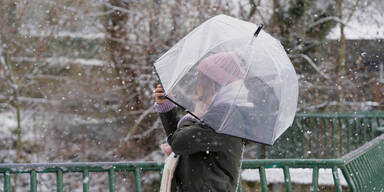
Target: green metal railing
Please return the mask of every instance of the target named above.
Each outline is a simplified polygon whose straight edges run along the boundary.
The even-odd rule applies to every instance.
[[[384,112],[378,112],[376,113],[357,113],[309,114],[297,114],[292,125],[275,143],[272,147],[260,144],[255,145],[256,150],[257,152],[255,158],[262,159],[302,158],[309,159],[315,158],[320,159],[337,158],[344,155],[352,150],[356,149],[379,135],[384,131]]]
[[[350,187],[350,192],[367,192],[384,191],[384,135],[381,136],[370,142],[366,144],[354,151],[343,156],[344,164],[342,167],[343,174]]]
[[[108,186],[110,192],[116,192],[115,177],[115,172],[134,172],[134,184],[136,192],[141,192],[142,190],[141,173],[148,171],[158,171],[160,175],[163,165],[156,162],[126,162],[122,163],[110,162],[103,162],[101,163],[53,163],[45,164],[41,163],[37,164],[0,164],[0,171],[4,176],[4,192],[10,192],[11,186],[11,175],[16,174],[29,174],[30,180],[29,184],[31,192],[37,192],[37,174],[53,173],[56,174],[56,192],[63,192],[63,175],[67,173],[72,173],[77,172],[82,173],[82,192],[89,192],[89,184],[92,179],[89,173],[96,172],[102,172],[108,175]],[[268,191],[268,187],[265,169],[272,168],[282,168],[284,173],[284,179],[287,191],[292,191],[292,185],[290,179],[289,168],[313,168],[313,191],[317,191],[318,185],[319,168],[327,168],[332,169],[334,176],[336,187],[341,189],[339,178],[337,171],[338,168],[343,165],[343,160],[339,159],[320,159],[322,160],[304,159],[300,160],[296,159],[281,159],[279,160],[270,159],[266,160],[244,160],[242,164],[242,169],[259,169],[260,181],[262,187],[262,191]],[[241,186],[238,191],[242,191]]]
[[[338,174],[338,169],[343,166],[344,161],[341,159],[267,159],[263,160],[244,160],[242,168],[245,169],[258,169],[260,178],[260,183],[262,192],[268,192],[268,186],[266,173],[266,169],[273,168],[281,168],[283,171],[285,188],[287,192],[292,192],[292,184],[289,170],[293,168],[308,168],[312,169],[312,184],[311,191],[317,192],[319,187],[318,181],[319,177],[319,169],[322,168],[327,169],[331,169],[332,171],[335,187],[337,192],[341,192],[340,178]],[[241,188],[237,191],[242,191]]]
[[[261,187],[263,192],[268,191],[268,187],[266,178],[266,169],[271,168],[282,168],[284,175],[284,180],[287,191],[292,191],[292,185],[290,179],[290,168],[309,168],[313,169],[312,180],[312,191],[318,191],[318,183],[319,169],[324,168],[332,170],[336,191],[341,191],[340,181],[337,170],[341,169],[352,191],[356,191],[355,183],[363,183],[362,179],[357,181],[355,177],[351,178],[350,173],[365,168],[361,165],[362,159],[355,157],[365,152],[359,149],[353,152],[355,160],[352,161],[350,155],[345,154],[363,145],[364,150],[368,150],[366,146],[368,141],[372,140],[384,131],[384,113],[360,113],[356,114],[298,114],[295,119],[293,126],[279,139],[273,147],[268,147],[261,145],[256,145],[259,159],[263,156],[268,159],[248,160],[244,160],[242,164],[242,169],[259,169]],[[38,188],[38,179],[40,175],[49,174],[55,174],[56,191],[60,192],[64,191],[64,176],[73,173],[78,173],[82,175],[82,188],[84,192],[89,191],[93,173],[104,173],[108,179],[108,187],[111,192],[116,191],[116,175],[120,173],[132,173],[134,177],[133,182],[134,190],[138,192],[142,191],[142,175],[146,172],[155,171],[161,177],[163,163],[153,162],[100,162],[96,163],[64,163],[10,164],[0,164],[0,186],[2,182],[4,192],[11,192],[11,184],[12,176],[17,175],[29,175],[29,185],[30,191],[35,192]],[[370,163],[367,169],[373,170],[375,163]],[[360,164],[353,163],[347,164],[351,162],[360,162]],[[371,152],[368,157],[374,157]],[[365,172],[366,176],[371,174]]]
[[[242,163],[242,169],[258,169],[260,178],[261,190],[264,192],[268,192],[268,184],[267,180],[266,169],[273,168],[282,168],[284,175],[285,188],[287,192],[292,192],[292,186],[290,169],[295,168],[309,168],[313,170],[312,175],[312,184],[311,191],[317,192],[319,187],[318,181],[320,168],[331,169],[332,171],[335,188],[336,192],[341,192],[342,190],[338,173],[339,168],[347,182],[351,192],[361,191],[384,190],[384,183],[382,179],[384,175],[384,134],[370,142],[338,159],[275,159],[253,160],[244,160]],[[11,175],[19,174],[29,174],[30,182],[29,181],[30,191],[36,192],[38,182],[37,175],[41,174],[52,173],[56,174],[56,191],[63,192],[63,178],[64,174],[77,172],[82,174],[82,191],[89,192],[89,184],[92,179],[89,173],[96,172],[101,172],[108,175],[108,186],[110,192],[116,191],[116,183],[115,176],[116,172],[134,172],[134,184],[136,192],[141,192],[142,188],[141,173],[148,171],[156,171],[160,175],[164,164],[155,162],[99,162],[97,163],[53,163],[45,164],[41,163],[35,164],[0,164],[0,172],[4,177],[3,182],[4,192],[10,192],[11,186]],[[240,184],[238,191],[241,192],[242,188]]]
[[[156,171],[161,174],[163,163],[151,162],[97,162],[93,163],[89,162],[81,162],[77,163],[42,163],[20,164],[0,164],[0,174],[3,174],[4,178],[4,192],[10,192],[11,186],[11,175],[18,174],[29,174],[30,180],[30,192],[37,192],[37,174],[54,173],[56,176],[56,192],[63,192],[63,175],[67,173],[82,173],[82,187],[84,192],[89,192],[89,184],[91,180],[90,173],[100,173],[102,172],[108,174],[108,186],[110,192],[114,192],[116,188],[115,177],[116,172],[132,172],[134,176],[135,191],[139,192],[142,191],[141,181],[141,173],[148,171]]]

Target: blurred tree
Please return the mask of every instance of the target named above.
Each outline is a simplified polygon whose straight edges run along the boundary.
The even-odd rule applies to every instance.
[[[287,0],[289,1],[276,0],[272,1],[267,4],[263,1],[250,0],[249,14],[248,18],[254,22],[256,17],[258,22],[263,21],[266,25],[266,30],[270,32],[281,41],[299,74],[301,86],[299,107],[310,111],[314,110],[343,111],[350,110],[349,95],[358,95],[352,92],[360,92],[358,88],[362,82],[356,77],[357,73],[352,73],[354,62],[349,61],[346,63],[347,57],[351,58],[353,53],[346,54],[347,47],[344,27],[350,24],[352,17],[356,23],[355,12],[359,13],[358,18],[365,14],[365,19],[376,17],[367,13],[362,14],[367,7],[371,7],[375,2],[364,0],[316,1],[310,0]],[[332,39],[327,39],[327,37],[336,26],[338,26],[339,39],[337,41]],[[264,8],[270,6],[270,15],[266,12],[262,18],[259,13],[260,7]],[[355,78],[355,82],[350,80]],[[352,100],[360,100],[356,98]]]
[[[336,68],[336,72],[337,82],[340,87],[341,87],[344,76],[345,58],[345,42],[344,23],[340,23],[340,36],[339,51],[337,59]],[[336,3],[337,11],[337,15],[342,22],[343,18],[343,0],[337,0]],[[341,89],[335,89],[337,90],[338,100],[338,104],[337,111],[342,111],[342,103],[344,99],[343,93],[342,93]]]
[[[199,24],[209,18],[223,11],[229,13],[229,4],[218,1],[185,2],[177,0],[172,1],[150,0],[135,2],[116,1],[112,0],[103,2],[105,11],[112,10],[105,18],[105,25],[107,48],[112,64],[112,68],[115,70],[116,80],[120,83],[116,86],[121,89],[123,97],[119,107],[122,111],[117,115],[126,119],[125,127],[127,134],[120,142],[120,146],[117,153],[127,158],[134,158],[143,157],[151,151],[156,149],[158,145],[146,145],[153,141],[158,142],[162,138],[152,133],[162,130],[153,131],[159,126],[159,119],[153,112],[153,95],[152,91],[157,82],[156,76],[152,72],[152,65],[159,56]],[[152,132],[145,137],[136,137],[148,131]],[[128,114],[134,111],[140,111],[139,115]],[[144,148],[149,148],[146,151],[140,150]]]
[[[375,84],[376,80],[372,73],[366,73],[368,58],[364,52],[373,52],[371,48],[366,51],[358,49],[356,53],[349,50],[357,41],[349,41],[345,33],[355,15],[366,15],[358,22],[363,23],[370,21],[380,24],[380,11],[384,4],[379,0],[339,0],[335,1],[319,0],[237,0],[219,1],[145,0],[139,1],[117,0],[62,1],[42,0],[1,0],[0,8],[0,112],[10,111],[14,114],[17,124],[16,129],[10,137],[16,156],[11,158],[0,157],[6,161],[15,161],[16,157],[23,156],[20,161],[108,161],[133,160],[160,160],[158,144],[165,141],[159,118],[153,110],[153,89],[158,81],[152,71],[152,63],[198,25],[215,15],[225,14],[256,23],[264,23],[267,31],[273,34],[285,47],[299,75],[300,89],[299,111],[311,112],[343,110],[344,111],[363,110],[373,105],[382,105],[383,84]],[[33,142],[28,136],[30,123],[28,118],[32,112],[38,135]],[[338,24],[341,27],[337,29],[338,39],[327,39],[328,32]],[[382,46],[378,43],[374,49],[378,51],[368,59],[374,59],[379,55]],[[367,39],[357,46],[367,45],[373,42]],[[372,5],[378,12],[370,12]],[[372,99],[378,103],[369,104]],[[359,70],[352,68],[355,64]]]
[[[22,119],[22,110],[28,106],[31,107],[36,102],[44,102],[44,99],[39,100],[42,95],[39,89],[32,89],[29,87],[35,83],[33,77],[41,72],[41,69],[44,65],[31,64],[27,65],[19,61],[20,57],[29,55],[32,56],[38,60],[46,47],[46,44],[40,41],[31,44],[28,42],[28,38],[21,36],[18,30],[22,24],[20,18],[23,17],[24,10],[28,8],[28,2],[24,1],[17,2],[13,1],[1,1],[0,4],[0,30],[0,93],[0,103],[3,108],[11,110],[15,112],[17,127],[15,132],[17,136],[16,147],[17,152],[15,161],[20,162],[28,160],[22,154],[23,143],[22,140],[22,127],[21,123]],[[21,6],[16,3],[24,4]]]
[[[160,122],[152,107],[153,103],[152,92],[157,80],[152,71],[152,63],[177,42],[201,23],[215,15],[224,13],[256,23],[264,22],[267,30],[283,43],[297,70],[301,84],[299,109],[303,111],[335,110],[335,102],[344,99],[343,110],[350,110],[349,98],[359,96],[357,80],[351,81],[352,77],[349,68],[349,55],[345,54],[344,82],[338,78],[341,74],[336,73],[341,41],[329,40],[325,38],[338,22],[347,27],[348,22],[354,10],[358,10],[369,1],[365,0],[343,0],[341,18],[336,2],[323,0],[276,0],[270,1],[252,0],[230,1],[187,1],[175,0],[165,1],[155,0],[133,1],[102,0],[80,1],[71,0],[61,1],[37,0],[33,3],[23,0],[19,0],[14,3],[10,1],[1,1],[3,19],[1,21],[1,65],[2,76],[0,97],[2,110],[6,111],[11,108],[17,113],[15,106],[19,106],[21,121],[28,106],[40,106],[41,122],[49,122],[48,128],[40,132],[46,139],[47,145],[45,151],[55,151],[50,155],[41,155],[50,160],[60,159],[81,160],[110,160],[155,158],[150,154],[157,149],[157,143],[162,142],[163,137]],[[91,148],[91,146],[109,152],[89,155],[80,153],[81,149]],[[102,132],[106,135],[102,143],[96,140]],[[73,137],[77,133],[84,136]],[[43,117],[43,112],[50,114]],[[98,127],[105,127],[101,132]],[[360,67],[364,65],[361,58]],[[74,149],[61,152],[68,148]],[[336,91],[341,87],[341,93]],[[348,49],[348,40],[345,46]],[[13,81],[18,83],[8,84]]]
[[[336,11],[334,7],[334,2],[325,1],[303,0],[291,0],[287,1],[275,0],[271,2],[271,15],[269,19],[265,19],[266,30],[279,39],[285,48],[295,67],[297,73],[302,75],[302,79],[301,83],[306,82],[313,82],[320,78],[327,81],[331,78],[330,75],[325,72],[326,67],[323,62],[323,55],[327,54],[328,44],[325,38],[333,27],[336,25],[335,18]],[[300,96],[302,104],[318,105],[323,100],[318,98],[319,92],[317,88],[312,87],[309,89],[301,89]],[[255,3],[254,0],[251,0],[252,4],[256,6],[260,2]]]

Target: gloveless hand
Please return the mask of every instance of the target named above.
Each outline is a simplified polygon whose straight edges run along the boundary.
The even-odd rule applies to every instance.
[[[162,104],[166,102],[166,98],[164,96],[164,91],[161,85],[157,85],[156,89],[155,90],[155,102],[158,104]]]
[[[173,151],[171,147],[168,143],[164,143],[166,144],[161,144],[160,147],[163,153],[167,156],[169,156]]]

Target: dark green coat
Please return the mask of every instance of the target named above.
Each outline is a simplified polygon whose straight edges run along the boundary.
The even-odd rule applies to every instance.
[[[208,191],[215,192],[235,192],[238,180],[239,173],[239,169],[241,165],[242,152],[243,144],[242,139],[222,134],[218,134],[212,129],[197,122],[186,121],[181,124],[180,128],[176,129],[178,121],[175,109],[165,113],[159,113],[168,138],[168,142],[176,155],[181,155],[172,182],[172,192],[204,192]]]

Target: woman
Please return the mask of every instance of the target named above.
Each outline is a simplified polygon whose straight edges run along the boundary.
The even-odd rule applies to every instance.
[[[167,142],[169,143],[161,146],[163,152],[169,155],[172,151],[180,157],[172,180],[171,191],[194,192],[200,191],[235,192],[237,188],[243,148],[243,142],[241,138],[216,133],[213,129],[206,124],[201,123],[190,115],[187,115],[180,119],[177,119],[175,107],[172,103],[165,99],[162,87],[158,85],[155,91],[155,107],[158,111],[166,133],[168,137]],[[209,56],[201,61],[197,68],[199,73],[196,85],[195,96],[196,102],[194,114],[203,119],[211,119],[220,120],[223,116],[223,109],[229,107],[230,100],[226,96],[225,87],[234,82],[242,78],[244,74],[235,62],[231,53],[220,53]],[[211,94],[219,92],[218,95]]]

